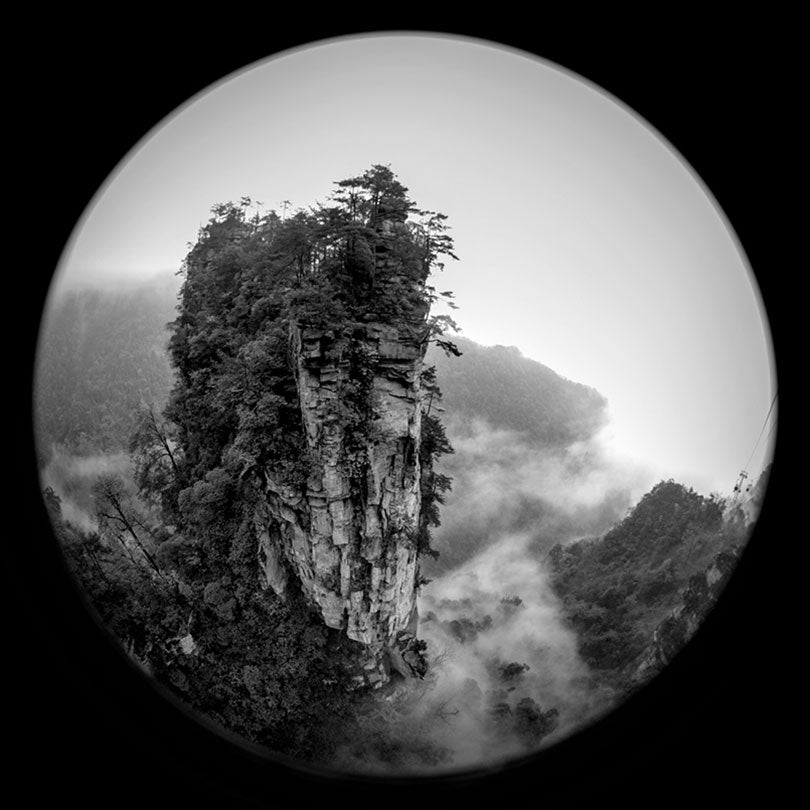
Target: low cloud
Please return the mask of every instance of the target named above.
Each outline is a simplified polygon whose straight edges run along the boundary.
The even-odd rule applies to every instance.
[[[492,764],[502,759],[539,748],[567,734],[605,709],[612,696],[596,688],[588,669],[578,654],[576,636],[564,621],[559,602],[548,581],[548,573],[532,552],[530,534],[505,536],[471,560],[428,586],[420,602],[420,634],[437,660],[437,682],[432,698],[457,710],[444,725],[437,724],[435,732],[438,743],[453,750],[453,767],[472,767]],[[557,713],[552,731],[539,740],[521,733],[521,728],[513,723],[492,724],[499,704],[506,718],[516,718],[516,707],[529,697],[543,713],[553,710]]]
[[[542,554],[558,542],[566,542],[602,533],[615,523],[654,481],[650,471],[612,460],[598,436],[553,450],[539,447],[517,431],[492,428],[481,420],[459,427],[449,421],[448,432],[456,453],[441,460],[440,470],[453,477],[453,487],[441,512],[442,525],[435,532],[435,546],[441,555],[439,561],[425,565],[429,574],[441,574],[459,565],[506,534],[523,533],[530,535],[530,549]]]
[[[116,474],[129,481],[131,475],[131,461],[127,453],[75,455],[54,445],[47,464],[40,474],[41,485],[43,489],[50,487],[60,498],[63,518],[68,522],[84,530],[93,531],[97,529],[92,488],[100,474]]]
[[[533,552],[530,534],[503,535],[472,559],[425,587],[419,601],[420,620],[419,635],[426,643],[431,666],[424,680],[400,682],[384,695],[373,695],[361,722],[364,733],[341,749],[334,764],[341,770],[398,774],[469,770],[495,766],[511,758],[536,752],[596,718],[611,707],[616,695],[596,682],[578,653],[576,636],[567,625],[543,564]]]

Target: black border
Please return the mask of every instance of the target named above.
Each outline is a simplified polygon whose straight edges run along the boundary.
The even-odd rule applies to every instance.
[[[406,24],[368,18],[363,25],[297,26],[251,22],[249,9],[232,10],[242,20],[212,18],[210,24],[173,27],[154,20],[100,31],[90,20],[55,21],[27,62],[20,107],[23,142],[18,153],[27,173],[24,240],[18,263],[24,291],[8,300],[15,323],[9,350],[20,366],[15,402],[20,408],[12,427],[18,452],[15,474],[23,499],[6,504],[20,528],[6,534],[12,560],[4,565],[13,606],[7,615],[7,735],[14,743],[10,782],[31,802],[55,791],[62,801],[75,798],[85,806],[155,806],[296,807],[437,806],[544,805],[558,808],[620,803],[622,807],[698,805],[761,798],[774,806],[788,776],[781,724],[790,717],[782,683],[789,648],[781,592],[787,553],[780,544],[788,502],[785,387],[787,378],[786,251],[780,175],[789,171],[792,157],[785,144],[785,113],[776,90],[786,78],[781,48],[772,46],[767,24],[710,31],[695,20],[682,31],[669,21],[633,27],[563,28],[530,18],[510,24]],[[160,699],[88,617],[57,556],[39,496],[31,444],[29,391],[38,320],[49,276],[78,217],[109,171],[142,135],[186,98],[227,73],[277,50],[335,34],[390,29],[446,31],[488,38],[533,51],[596,82],[641,114],[669,139],[705,180],[733,225],[752,264],[769,313],[780,379],[780,433],[773,478],[758,529],[718,606],[687,650],[648,688],[597,727],[550,750],[530,763],[480,778],[374,783],[317,778],[267,764],[209,732]]]

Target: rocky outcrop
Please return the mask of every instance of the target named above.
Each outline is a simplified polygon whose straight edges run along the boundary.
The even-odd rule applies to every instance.
[[[265,473],[266,499],[255,515],[262,584],[283,597],[293,582],[320,613],[326,625],[365,645],[357,682],[379,685],[388,680],[392,668],[405,676],[425,674],[424,647],[416,638],[416,580],[418,569],[417,533],[421,514],[421,465],[419,452],[422,412],[420,377],[425,346],[418,333],[386,324],[370,322],[347,334],[292,325],[291,340],[300,405],[309,454],[310,472],[305,488],[291,488]]]
[[[715,604],[739,557],[739,551],[733,547],[717,554],[706,571],[691,577],[683,593],[683,604],[677,608],[658,625],[653,634],[653,638],[633,676],[634,683],[639,684],[645,682],[661,671],[686,644]]]

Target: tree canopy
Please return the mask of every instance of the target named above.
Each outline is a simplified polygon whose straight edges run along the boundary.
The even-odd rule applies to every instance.
[[[250,200],[218,205],[185,259],[179,316],[172,325],[170,356],[179,376],[166,415],[179,429],[178,439],[191,480],[219,465],[227,448],[233,459],[260,466],[273,463],[284,478],[305,475],[305,451],[289,354],[290,324],[349,335],[370,322],[394,323],[426,342],[441,340],[442,331],[454,325],[445,317],[430,315],[430,304],[442,295],[427,281],[431,270],[442,267],[442,258],[455,256],[444,214],[417,209],[389,167],[376,165],[360,176],[339,181],[329,202],[281,218],[275,211],[248,216]]]

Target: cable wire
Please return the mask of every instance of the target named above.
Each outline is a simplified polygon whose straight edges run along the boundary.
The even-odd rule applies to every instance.
[[[769,418],[773,410],[778,395],[778,391],[775,393],[763,424],[762,428],[749,458],[742,470],[747,470],[758,447]],[[770,432],[769,430],[769,438],[771,432],[773,429],[773,424]]]

